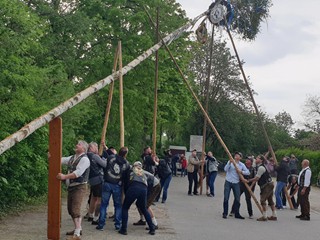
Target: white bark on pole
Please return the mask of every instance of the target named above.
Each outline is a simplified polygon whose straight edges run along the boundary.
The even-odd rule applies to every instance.
[[[119,78],[119,71],[114,74],[115,75],[110,75],[87,88],[69,99],[55,108],[49,111],[26,125],[19,130],[15,133],[9,136],[0,142],[0,155],[27,137],[38,129],[44,126],[54,119],[81,102],[96,92],[100,90],[113,81]],[[157,50],[163,46],[163,42],[161,40],[159,43],[150,48],[135,59],[123,68],[122,73],[124,75],[126,74],[157,51]],[[167,36],[163,39],[166,44],[170,44],[170,43],[178,38],[201,18],[206,15],[208,11],[206,11],[184,25]]]

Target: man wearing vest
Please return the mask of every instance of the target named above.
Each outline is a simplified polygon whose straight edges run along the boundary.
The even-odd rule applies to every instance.
[[[122,196],[122,190],[124,177],[130,169],[130,165],[126,158],[128,153],[128,147],[121,147],[118,154],[114,155],[109,155],[107,162],[106,168],[104,170],[104,181],[102,191],[102,199],[100,209],[100,214],[98,226],[95,229],[103,231],[106,221],[106,214],[109,202],[111,195],[113,198],[114,205],[115,211],[115,221],[114,225],[116,230],[119,230],[121,226],[121,222]]]
[[[257,173],[255,177],[248,180],[249,184],[251,181],[251,187],[255,185],[254,184],[256,181],[260,187],[261,191],[260,192],[260,201],[263,211],[263,216],[257,219],[257,221],[265,221],[269,220],[276,221],[277,219],[275,204],[273,200],[273,193],[274,185],[271,177],[264,164],[265,163],[265,159],[263,155],[259,155],[256,157]],[[271,207],[272,211],[272,216],[268,217],[266,212],[267,210],[266,201],[268,201],[268,205]]]
[[[68,187],[68,193],[67,206],[69,215],[72,217],[74,224],[75,228],[73,231],[67,232],[67,235],[72,235],[67,238],[69,240],[78,240],[82,238],[80,236],[82,231],[81,222],[81,205],[86,192],[90,166],[90,162],[86,154],[88,149],[88,144],[84,141],[79,141],[75,148],[75,155],[67,157],[62,157],[62,164],[68,165],[68,174],[64,174],[60,173],[56,176],[60,180],[65,180]]]
[[[312,176],[311,170],[309,166],[309,160],[306,159],[302,161],[301,166],[302,164],[302,169],[300,173],[299,172],[298,183],[299,187],[298,194],[298,204],[300,204],[301,211],[301,215],[297,216],[296,217],[296,218],[300,218],[300,220],[304,220],[309,221],[310,219],[310,206],[309,197],[311,182],[311,174]]]

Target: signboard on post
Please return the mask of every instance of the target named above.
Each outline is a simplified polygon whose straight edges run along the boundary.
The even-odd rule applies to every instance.
[[[191,151],[195,149],[198,151],[196,152],[202,152],[203,136],[201,135],[190,135],[190,151]]]

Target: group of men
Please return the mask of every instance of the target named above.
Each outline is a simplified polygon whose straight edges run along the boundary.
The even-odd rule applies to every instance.
[[[81,239],[82,232],[81,221],[82,223],[81,210],[81,205],[86,195],[87,183],[90,183],[90,192],[89,207],[87,215],[88,220],[92,222],[92,225],[96,225],[97,230],[103,230],[106,222],[106,215],[110,197],[112,196],[115,210],[114,217],[114,222],[115,228],[120,234],[127,235],[128,213],[130,207],[135,201],[141,217],[139,222],[133,225],[148,225],[147,229],[152,236],[157,228],[157,222],[151,208],[152,202],[160,196],[161,186],[170,185],[166,180],[168,177],[165,171],[161,172],[163,177],[158,180],[154,175],[155,166],[162,164],[156,157],[151,155],[151,151],[150,147],[145,148],[142,158],[143,164],[139,161],[135,162],[131,167],[127,159],[128,147],[121,147],[118,154],[114,148],[110,147],[109,149],[105,146],[103,156],[99,156],[97,143],[93,142],[89,144],[82,140],[77,143],[75,150],[75,154],[71,156],[62,158],[62,164],[67,165],[68,170],[68,174],[59,173],[56,178],[66,182],[68,193],[67,206],[68,212],[74,223],[74,230],[67,232],[67,240],[77,240]],[[166,201],[167,193],[163,193],[162,202]],[[160,181],[164,181],[163,185],[160,186]],[[122,200],[122,193],[126,194]]]
[[[165,158],[160,160],[157,156],[153,155],[150,147],[146,147],[141,157],[143,162],[137,161],[131,167],[127,159],[128,147],[121,147],[118,154],[114,148],[105,148],[103,156],[98,156],[98,145],[94,142],[88,143],[84,141],[78,141],[74,155],[62,158],[62,163],[68,166],[68,174],[59,173],[56,177],[60,180],[65,180],[68,187],[68,198],[67,202],[68,212],[74,223],[74,231],[67,232],[68,240],[76,240],[81,239],[82,232],[81,221],[81,205],[86,194],[86,185],[88,181],[91,187],[88,217],[97,230],[103,230],[106,222],[106,214],[110,199],[112,195],[115,209],[114,220],[115,229],[121,234],[127,235],[128,213],[130,207],[135,201],[140,214],[140,220],[133,225],[148,225],[149,234],[154,235],[158,224],[151,208],[152,203],[159,200],[163,188],[162,203],[167,201],[168,189],[172,176],[171,161],[172,157],[170,151],[165,151]],[[224,168],[226,175],[224,187],[223,218],[227,218],[228,214],[230,192],[233,191],[234,201],[229,216],[234,216],[238,219],[245,219],[240,214],[240,195],[245,192],[249,218],[252,218],[253,214],[251,196],[256,183],[260,186],[260,201],[262,208],[262,215],[257,221],[277,220],[276,208],[281,209],[281,199],[278,195],[283,191],[290,173],[290,162],[289,158],[284,158],[280,164],[273,167],[277,172],[276,205],[273,200],[274,190],[274,184],[267,167],[268,163],[264,155],[259,155],[254,159],[248,156],[245,163],[241,163],[242,156],[241,152],[236,152],[233,159],[229,160]],[[193,150],[188,160],[187,168],[189,184],[188,195],[198,195],[198,169],[201,164],[205,163],[209,197],[214,197],[214,182],[217,174],[219,162],[214,158],[212,152],[208,152],[205,160],[198,160],[197,150]],[[296,183],[293,192],[298,192],[297,204],[301,206],[301,215],[295,216],[301,220],[310,220],[310,209],[309,196],[311,181],[311,171],[309,165],[309,161],[306,159],[301,162],[302,169],[296,179]],[[267,217],[267,201],[272,210],[272,215]],[[122,198],[123,191],[125,195],[124,201]],[[292,200],[294,193],[290,192]],[[160,179],[155,177],[156,173]]]
[[[290,192],[290,195],[286,194],[292,201],[294,198],[294,193],[298,191],[297,205],[300,205],[301,211],[301,215],[295,216],[301,220],[310,220],[310,210],[309,195],[311,183],[311,170],[307,159],[303,160],[301,164],[302,169],[298,175],[292,177],[293,172],[292,169],[298,170],[296,168],[290,167],[290,158],[284,157],[280,164],[275,164],[274,169],[277,173],[277,182],[275,194],[276,198],[276,204],[273,200],[274,192],[274,184],[271,175],[267,168],[268,162],[264,155],[258,155],[255,160],[251,157],[247,157],[245,164],[241,162],[242,156],[241,152],[236,152],[232,161],[228,161],[224,168],[226,174],[224,190],[223,212],[222,217],[227,219],[228,213],[229,199],[231,190],[233,191],[234,199],[231,212],[228,216],[234,216],[238,219],[244,219],[244,217],[240,215],[240,197],[243,192],[245,193],[249,218],[252,218],[253,215],[251,199],[251,195],[257,182],[260,188],[260,202],[262,209],[262,216],[257,219],[257,221],[277,221],[277,216],[276,209],[283,210],[283,201],[280,193],[286,192],[288,179],[290,182],[290,186],[294,186]],[[272,211],[272,216],[267,216],[267,202]]]

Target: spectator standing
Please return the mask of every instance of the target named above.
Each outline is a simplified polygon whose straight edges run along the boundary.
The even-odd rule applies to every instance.
[[[195,195],[199,195],[197,191],[198,183],[198,174],[199,166],[204,160],[202,161],[201,162],[197,156],[197,152],[196,149],[194,149],[191,154],[188,161],[187,172],[188,170],[188,180],[189,184],[188,193],[189,196]],[[192,185],[193,187],[193,194],[192,191]]]
[[[299,188],[298,193],[298,204],[300,204],[301,212],[300,216],[296,216],[296,218],[300,218],[300,220],[304,220],[309,221],[310,219],[310,208],[309,195],[311,187],[311,178],[312,174],[311,170],[309,166],[309,160],[305,159],[304,159],[301,164],[302,165],[302,169],[299,174],[298,181]]]
[[[218,172],[218,167],[219,163],[217,159],[214,157],[212,152],[210,150],[207,154],[206,159],[206,167],[208,182],[208,184],[210,191],[207,195],[209,197],[213,197],[215,196],[214,187],[215,180]]]
[[[181,154],[181,177],[185,177],[187,174],[187,165],[188,163],[186,158],[184,154]]]

